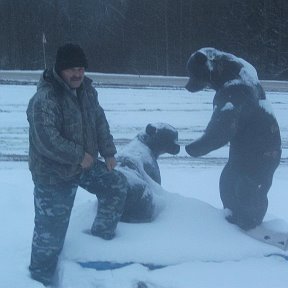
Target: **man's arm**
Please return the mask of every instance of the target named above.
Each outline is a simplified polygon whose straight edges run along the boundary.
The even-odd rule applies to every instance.
[[[27,112],[30,125],[32,140],[36,149],[37,149],[39,153],[52,160],[62,164],[69,164],[73,165],[81,163],[84,157],[84,152],[83,147],[61,136],[60,132],[61,122],[61,114],[60,107],[56,103],[48,99],[41,101],[31,102]]]
[[[113,141],[113,137],[110,132],[110,128],[103,109],[100,105],[98,101],[98,96],[96,90],[94,90],[95,92],[96,106],[96,116],[97,134],[98,144],[100,155],[105,158],[107,158],[111,157],[115,155],[117,151]]]

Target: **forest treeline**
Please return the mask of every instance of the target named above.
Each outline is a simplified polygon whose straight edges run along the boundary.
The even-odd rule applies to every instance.
[[[0,69],[44,69],[43,32],[47,41],[45,45],[45,55],[47,66],[52,66],[58,46],[66,42],[72,42],[79,43],[84,49],[89,60],[89,71],[113,73],[122,73],[164,75],[186,75],[185,66],[190,53],[202,47],[214,47],[234,54],[245,59],[255,66],[261,79],[271,79],[288,68],[288,0],[124,0],[0,0]]]

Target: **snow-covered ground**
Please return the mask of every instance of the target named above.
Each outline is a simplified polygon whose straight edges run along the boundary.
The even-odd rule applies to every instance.
[[[82,232],[90,228],[98,206],[95,197],[80,188],[77,195],[63,252],[59,264],[59,288],[90,288],[94,287],[113,288],[124,288],[141,287],[141,281],[146,283],[147,287],[176,288],[205,287],[238,288],[271,287],[287,288],[288,278],[288,261],[278,256],[268,256],[273,253],[288,253],[248,237],[237,228],[225,221],[218,190],[218,180],[228,154],[228,147],[224,147],[204,157],[193,159],[186,154],[182,146],[201,135],[211,115],[213,92],[208,91],[191,94],[184,90],[98,88],[99,98],[110,124],[112,133],[119,150],[149,123],[164,122],[171,124],[179,131],[179,141],[182,147],[179,155],[173,156],[164,155],[159,161],[165,195],[165,208],[153,223],[135,224],[119,223],[116,238],[111,241],[105,241]],[[2,221],[0,239],[0,288],[35,288],[43,286],[30,279],[28,271],[33,225],[33,185],[26,161],[3,161],[27,158],[28,148],[28,126],[25,112],[28,101],[35,91],[36,86],[9,86],[1,85],[0,90],[0,199],[0,217]],[[288,139],[287,127],[288,93],[268,93],[268,97],[271,101],[282,132],[283,150],[282,162],[275,174],[273,185],[269,193],[269,208],[265,221],[269,221],[276,229],[288,230],[282,219],[288,222],[288,196],[286,191],[288,183],[287,147]],[[99,271],[81,267],[77,262],[108,261],[119,263],[135,262],[119,269]],[[159,265],[160,269],[151,270],[143,264]]]

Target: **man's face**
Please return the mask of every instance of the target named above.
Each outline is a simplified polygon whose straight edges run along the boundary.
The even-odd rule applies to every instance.
[[[74,89],[79,88],[84,78],[85,68],[83,67],[72,67],[74,68],[69,68],[61,71],[60,74],[61,78],[67,83],[70,88]]]

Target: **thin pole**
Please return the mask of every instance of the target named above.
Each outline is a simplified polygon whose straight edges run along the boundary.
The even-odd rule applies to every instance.
[[[42,37],[43,54],[44,62],[44,66],[45,70],[47,68],[46,61],[46,56],[45,45],[47,42],[44,31]]]

